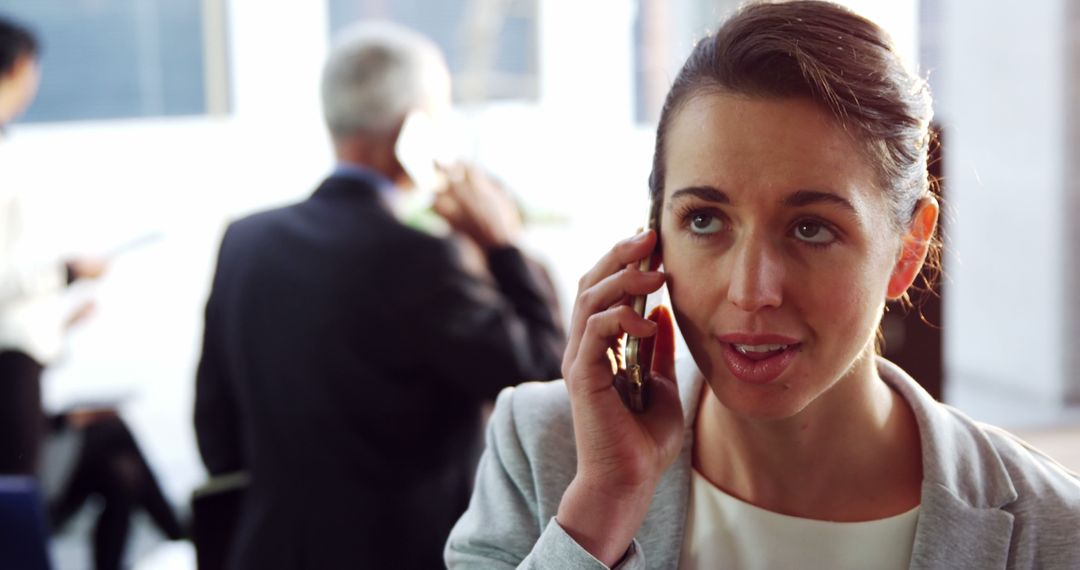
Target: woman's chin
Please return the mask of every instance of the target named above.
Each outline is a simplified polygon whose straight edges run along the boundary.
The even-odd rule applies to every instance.
[[[776,381],[765,384],[751,384],[722,372],[718,375],[708,377],[709,388],[723,407],[732,414],[742,419],[754,421],[780,421],[795,417],[809,405],[810,401],[799,382],[794,379],[780,378]]]

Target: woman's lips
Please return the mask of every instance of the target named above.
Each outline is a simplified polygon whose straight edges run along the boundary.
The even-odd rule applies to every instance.
[[[730,371],[739,380],[753,384],[765,384],[771,382],[784,372],[801,349],[801,343],[794,339],[777,335],[747,335],[734,334],[717,337],[723,345],[723,358]]]

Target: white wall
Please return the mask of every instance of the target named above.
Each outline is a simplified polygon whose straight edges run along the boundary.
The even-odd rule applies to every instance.
[[[966,1],[945,2],[942,44],[944,89],[949,93],[948,106],[939,111],[946,125],[946,199],[949,206],[945,321],[947,376],[946,399],[982,419],[1009,425],[1050,422],[1065,416],[1065,394],[1075,387],[1076,366],[1068,364],[1067,356],[1078,349],[1076,337],[1068,334],[1078,307],[1075,293],[1065,290],[1066,275],[1078,265],[1069,235],[1076,219],[1068,214],[1069,190],[1076,187],[1066,177],[1079,149],[1068,144],[1065,119],[1075,102],[1064,98],[1072,78],[1067,76],[1066,0],[1025,3]]]

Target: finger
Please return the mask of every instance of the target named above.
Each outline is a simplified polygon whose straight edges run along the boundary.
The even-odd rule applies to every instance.
[[[454,168],[448,172],[447,178],[448,182],[447,186],[447,190],[456,200],[463,201],[467,192],[467,184],[463,177],[459,168]]]
[[[462,191],[461,187],[463,183],[462,168],[460,164],[450,164],[440,165],[439,168],[445,177],[447,182],[446,186],[446,190],[456,195],[460,195]]]
[[[461,225],[461,208],[458,199],[451,192],[447,191],[438,193],[433,201],[432,208],[435,213],[442,217],[454,227],[457,228]]]
[[[624,360],[623,354],[624,350],[623,336],[609,338],[609,350],[617,363],[622,363]]]
[[[436,170],[448,178],[450,177],[451,170],[453,167],[453,163],[443,162],[436,158],[433,162]]]
[[[631,308],[625,305],[620,305],[590,316],[580,343],[577,355],[570,366],[567,376],[568,385],[573,389],[591,393],[611,388],[612,378],[607,353],[611,343],[610,339],[627,333],[640,337],[648,337],[655,333],[657,325],[635,313]]]
[[[433,201],[432,208],[438,215],[445,217],[452,211],[453,198],[451,197],[449,192],[440,192],[435,197]]]
[[[664,274],[657,272],[642,273],[634,269],[622,269],[591,288],[581,293],[576,301],[571,320],[566,357],[566,361],[572,361],[576,356],[581,337],[591,316],[623,302],[629,296],[647,294],[658,289],[664,282]]]
[[[607,253],[579,281],[579,291],[584,291],[610,275],[621,269],[637,262],[648,255],[653,249],[656,243],[656,235],[654,231],[648,230],[627,239],[620,241]]]
[[[647,319],[657,324],[657,331],[655,335],[642,339],[641,350],[642,365],[653,373],[661,375],[671,380],[675,380],[675,340],[673,319],[670,312],[666,306],[661,305],[654,308]]]
[[[628,262],[646,256],[655,242],[655,234],[651,232],[642,232],[637,235],[619,242],[588,272],[579,281],[579,296],[602,279],[622,269]],[[598,309],[583,310],[580,302],[576,300],[570,323],[567,348],[564,357],[562,371],[564,377],[568,376],[568,368],[576,358],[580,340],[584,330],[586,321]]]
[[[627,304],[633,297],[647,295],[657,290],[665,283],[666,275],[660,272],[642,272],[634,268],[623,268],[604,279],[579,295],[577,301],[577,307],[587,313],[591,314],[618,304]]]
[[[484,172],[474,165],[470,164],[466,164],[463,168],[462,176],[464,183],[463,185],[471,196],[478,199],[490,199],[490,194],[487,190],[486,184],[487,180]]]

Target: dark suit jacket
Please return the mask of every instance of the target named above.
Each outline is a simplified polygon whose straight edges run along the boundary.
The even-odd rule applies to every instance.
[[[441,568],[441,551],[452,524],[466,508],[478,453],[481,406],[503,387],[525,380],[557,378],[565,338],[535,276],[516,248],[488,252],[488,265],[497,287],[472,277],[463,268],[452,243],[405,227],[385,208],[374,188],[352,178],[330,177],[305,202],[247,217],[230,225],[224,237],[206,313],[203,352],[197,375],[195,421],[200,451],[211,475],[247,469],[252,478],[231,554],[235,568]]]

